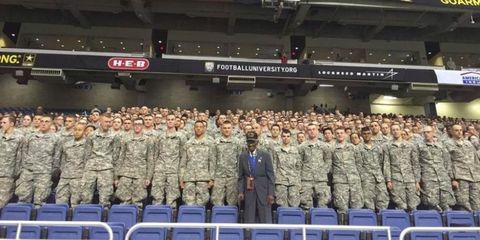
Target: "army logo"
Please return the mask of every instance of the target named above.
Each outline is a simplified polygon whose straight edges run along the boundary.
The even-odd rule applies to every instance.
[[[30,66],[28,67],[34,66],[36,55],[37,54],[25,54],[23,60],[22,66]]]
[[[205,62],[205,72],[214,72],[214,68],[215,64],[214,62]]]

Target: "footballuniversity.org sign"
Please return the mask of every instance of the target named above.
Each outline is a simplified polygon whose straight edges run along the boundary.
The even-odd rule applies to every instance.
[[[480,72],[472,71],[462,71],[440,70],[435,70],[435,72],[439,84],[461,85],[476,86],[480,86]]]
[[[270,65],[266,64],[241,63],[227,63],[223,62],[221,63],[209,62],[205,62],[205,72],[210,73],[229,73],[240,72],[261,73],[298,73],[298,67],[294,66],[275,64]]]

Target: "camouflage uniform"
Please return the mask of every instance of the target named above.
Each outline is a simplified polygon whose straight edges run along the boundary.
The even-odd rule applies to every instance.
[[[175,201],[180,197],[179,182],[179,167],[181,155],[181,151],[185,142],[184,136],[179,132],[169,133],[168,131],[164,131],[159,136],[156,143],[156,156],[154,162],[154,170],[151,194],[153,197],[153,204],[163,204],[165,193],[166,195],[166,204],[174,207]]]
[[[299,146],[299,151],[302,159],[301,182],[301,188],[300,192],[301,198],[301,203],[303,207],[308,209],[314,207],[313,201],[315,198],[317,207],[327,207],[327,205],[331,199],[331,192],[330,187],[328,184],[328,174],[331,170],[332,160],[332,154],[330,148],[323,142],[319,141],[313,142],[311,140],[307,140]]]
[[[362,183],[360,173],[363,172],[361,153],[355,149],[353,145],[349,143],[342,143],[344,144],[337,143],[332,155],[332,161],[333,171],[332,169],[334,192],[333,190],[334,198],[334,204],[340,213],[346,213],[348,208],[362,208],[364,205],[362,190]]]
[[[281,206],[298,207],[300,204],[301,172],[302,168],[302,160],[298,149],[294,146],[278,146],[274,148],[273,160],[273,164],[276,182],[275,183],[276,188],[275,193],[276,199],[276,203]]]
[[[363,167],[361,172],[362,184],[365,207],[373,210],[380,209],[387,209],[389,202],[389,198],[388,193],[386,187],[385,179],[382,171],[383,167],[383,151],[381,146],[373,144],[369,145],[363,143],[358,145],[358,148],[361,154]]]
[[[85,143],[86,143],[85,139],[78,140],[78,141],[72,138],[63,143],[60,149],[60,163],[61,175],[60,180],[57,187],[56,198],[56,203],[69,203],[69,200],[73,208],[81,202],[81,181],[84,170],[86,158],[85,160]]]
[[[458,189],[454,189],[457,204],[470,211],[474,211],[480,209],[480,163],[478,155],[475,150],[474,146],[468,141],[464,140],[456,141],[452,139],[448,139],[445,144],[450,154],[452,166],[452,172],[453,178],[451,179],[458,181],[459,185]]]
[[[63,129],[57,132],[57,134],[59,137],[62,145],[66,142],[72,139],[74,139],[73,133],[70,129],[70,131],[64,128]]]
[[[135,204],[141,207],[142,201],[147,195],[145,180],[151,180],[153,175],[153,169],[152,167],[154,155],[154,144],[153,139],[144,135],[136,136],[132,133],[122,139],[119,157],[116,166],[116,176],[119,178],[118,187],[115,193],[116,197],[120,199],[122,203],[131,204]]]
[[[19,175],[21,160],[21,152],[22,146],[24,139],[23,134],[19,129],[14,129],[11,134],[6,135],[2,132],[0,135],[0,197],[0,208],[6,205],[12,196],[14,191],[15,183],[15,177]]]
[[[19,198],[19,202],[31,202],[33,197],[33,203],[36,205],[40,205],[45,202],[51,192],[51,178],[53,171],[59,168],[59,154],[60,152],[59,139],[54,133],[47,133],[35,132],[27,137],[22,148],[22,158],[20,178],[16,181],[16,194]]]
[[[98,129],[86,138],[86,161],[85,170],[82,179],[82,203],[91,203],[96,186],[99,193],[99,203],[105,206],[109,206],[113,191],[114,170],[117,159],[118,159],[119,139],[114,136],[110,130],[103,132],[102,129]]]
[[[399,143],[392,141],[383,145],[384,149],[384,173],[386,181],[391,181],[393,185],[393,189],[390,191],[392,199],[398,208],[403,209],[414,210],[420,202],[419,194],[416,190],[416,182],[420,182],[421,172],[419,162],[418,152],[415,146],[405,141]]]
[[[208,181],[213,180],[214,174],[215,152],[214,143],[205,135],[202,139],[192,138],[185,143],[182,153],[180,165],[180,181],[185,181],[185,186],[183,190],[183,201],[188,205],[206,205],[209,200],[209,196]]]
[[[215,161],[214,170],[215,174],[214,176],[215,184],[212,191],[212,203],[215,205],[224,205],[224,201],[225,197],[228,205],[236,205],[237,201],[238,159],[243,147],[239,140],[235,139],[233,136],[226,138],[222,136],[215,141]]]
[[[385,137],[380,131],[376,136],[372,136],[371,142],[372,141],[375,145],[381,145],[385,143]]]
[[[423,190],[422,197],[423,203],[430,207],[435,208],[439,207],[443,210],[447,209],[456,204],[451,185],[451,179],[452,177],[450,156],[446,148],[441,143],[430,143],[425,141],[419,145],[419,151],[421,171],[421,181]]]

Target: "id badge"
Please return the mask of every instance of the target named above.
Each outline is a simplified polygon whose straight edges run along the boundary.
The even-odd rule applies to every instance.
[[[253,191],[254,189],[254,177],[250,176],[247,176],[246,179],[247,179],[246,186],[247,190],[249,191]]]

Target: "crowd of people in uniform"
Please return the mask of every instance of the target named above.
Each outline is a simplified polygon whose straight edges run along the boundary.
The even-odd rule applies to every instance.
[[[98,191],[98,202],[107,207],[114,201],[141,206],[149,195],[153,204],[167,204],[177,208],[177,203],[192,205],[239,205],[238,182],[238,157],[242,151],[247,151],[244,134],[254,131],[258,139],[258,148],[271,154],[275,179],[275,203],[280,206],[300,207],[307,209],[314,207],[334,207],[341,213],[350,208],[365,208],[379,210],[391,207],[412,211],[422,204],[428,208],[443,211],[453,208],[474,211],[480,209],[480,146],[479,141],[480,121],[459,119],[434,118],[379,114],[351,114],[316,112],[313,108],[304,112],[283,111],[239,110],[212,113],[195,109],[139,107],[122,108],[118,111],[93,109],[88,115],[45,114],[41,109],[34,114],[6,113],[1,115],[0,164],[0,207],[5,206],[15,194],[20,202],[33,203],[40,207],[54,190],[56,203],[69,203],[73,207],[82,203],[92,203],[95,191]]]

